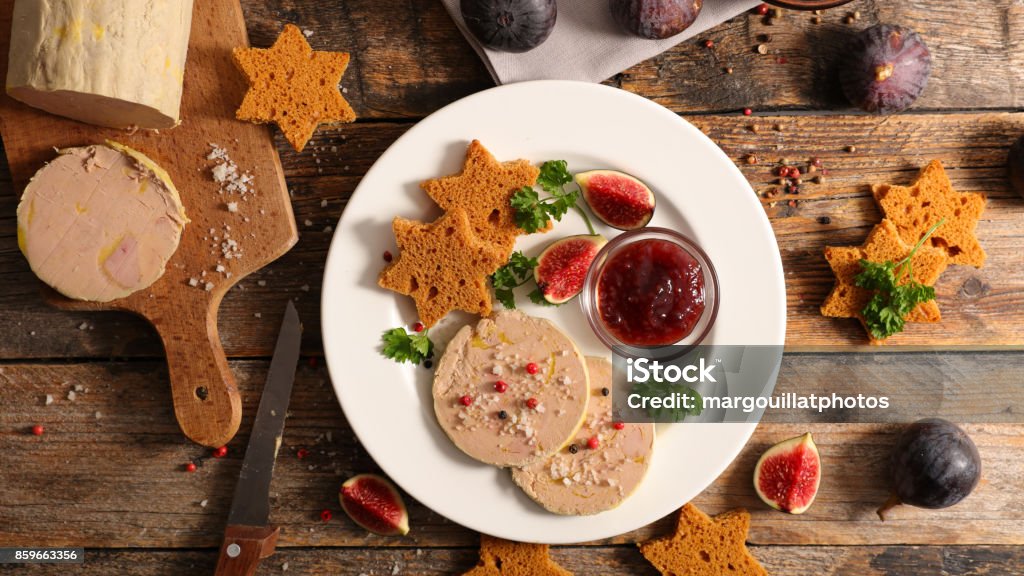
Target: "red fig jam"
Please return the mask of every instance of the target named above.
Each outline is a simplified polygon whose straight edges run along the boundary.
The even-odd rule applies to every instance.
[[[700,265],[690,253],[674,242],[658,239],[648,239],[634,242],[623,247],[610,257],[598,278],[597,297],[600,319],[608,331],[624,344],[636,346],[654,346],[674,344],[689,335],[701,317],[705,307],[704,274]]]

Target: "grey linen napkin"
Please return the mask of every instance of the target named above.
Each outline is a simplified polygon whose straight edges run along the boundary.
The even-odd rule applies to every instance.
[[[495,81],[500,84],[543,79],[558,79],[600,82],[640,62],[656,55],[716,25],[760,4],[760,0],[705,0],[701,14],[692,26],[680,34],[664,40],[652,40],[636,37],[622,30],[611,17],[607,0],[558,0],[558,16],[555,29],[545,43],[529,52],[516,54],[492,51],[481,46],[466,29],[460,10],[460,0],[443,0],[445,6],[464,35],[483,60]]]

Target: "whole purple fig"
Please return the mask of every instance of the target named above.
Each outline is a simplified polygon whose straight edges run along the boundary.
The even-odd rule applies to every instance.
[[[702,0],[610,0],[610,10],[616,21],[626,30],[644,38],[655,39],[662,39],[678,34],[693,24],[702,9]]]
[[[557,7],[556,0],[461,0],[460,6],[462,15],[467,27],[480,43],[493,50],[519,53],[531,50],[547,40],[554,28],[557,18]]]
[[[930,52],[921,37],[910,29],[893,25],[879,24],[861,32],[853,41],[843,63],[840,78],[844,93],[851,102],[867,111],[886,114],[902,111],[910,106],[920,95],[926,87],[930,75],[931,61]]]

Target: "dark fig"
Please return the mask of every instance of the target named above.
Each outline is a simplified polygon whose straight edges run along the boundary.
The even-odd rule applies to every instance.
[[[653,39],[661,39],[671,37],[685,30],[697,19],[702,7],[702,0],[610,0],[610,10],[615,20],[626,30],[644,38]]]
[[[468,29],[481,44],[488,48],[499,51],[519,53],[529,51],[543,43],[550,35],[554,28],[557,17],[557,9],[556,0],[461,0],[461,13]]]
[[[879,517],[884,520],[886,512],[893,507],[902,504],[931,509],[945,508],[956,504],[968,496],[979,482],[981,474],[981,459],[975,444],[963,430],[951,422],[937,418],[928,418],[910,424],[901,434],[892,455],[891,469],[892,496],[878,511]]]
[[[595,170],[576,174],[575,179],[581,190],[584,198],[591,210],[600,220],[608,225],[621,230],[633,230],[646,226],[653,216],[656,204],[655,195],[648,186],[638,179],[626,173],[610,170]]]
[[[840,76],[843,91],[850,102],[870,112],[886,114],[902,111],[912,105],[924,90],[930,77],[931,65],[930,52],[921,37],[912,30],[900,26],[880,24],[863,31],[854,39],[842,65]]]
[[[582,291],[587,273],[598,252],[608,241],[600,235],[579,235],[563,238],[549,245],[538,257],[538,264],[534,269],[534,277],[545,299],[552,304],[561,304],[573,298]]]
[[[754,473],[754,483],[757,494],[763,501],[774,509],[793,514],[801,514],[809,508],[815,499],[821,479],[821,463],[819,453],[810,433],[778,443],[765,452],[757,462]]]
[[[1008,158],[1008,168],[1010,183],[1017,194],[1024,198],[1024,135],[1011,146]]]

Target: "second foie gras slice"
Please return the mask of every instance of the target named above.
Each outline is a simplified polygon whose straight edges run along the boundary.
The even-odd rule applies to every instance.
[[[544,458],[560,449],[575,436],[585,417],[589,398],[588,377],[585,362],[572,340],[548,320],[531,317],[517,311],[503,311],[472,326],[463,327],[451,341],[437,368],[433,387],[434,407],[440,425],[457,447],[474,459],[501,467],[523,466]]]
[[[524,467],[513,469],[512,478],[529,496],[550,512],[566,515],[590,515],[615,508],[635,491],[646,474],[653,450],[655,431],[654,423],[628,424],[616,425],[612,418],[612,398],[603,392],[612,388],[612,365],[607,359],[587,357],[587,363],[590,380],[591,398],[585,423],[575,438],[576,450],[563,449],[546,459]],[[596,437],[596,447],[589,447],[588,443]]]

